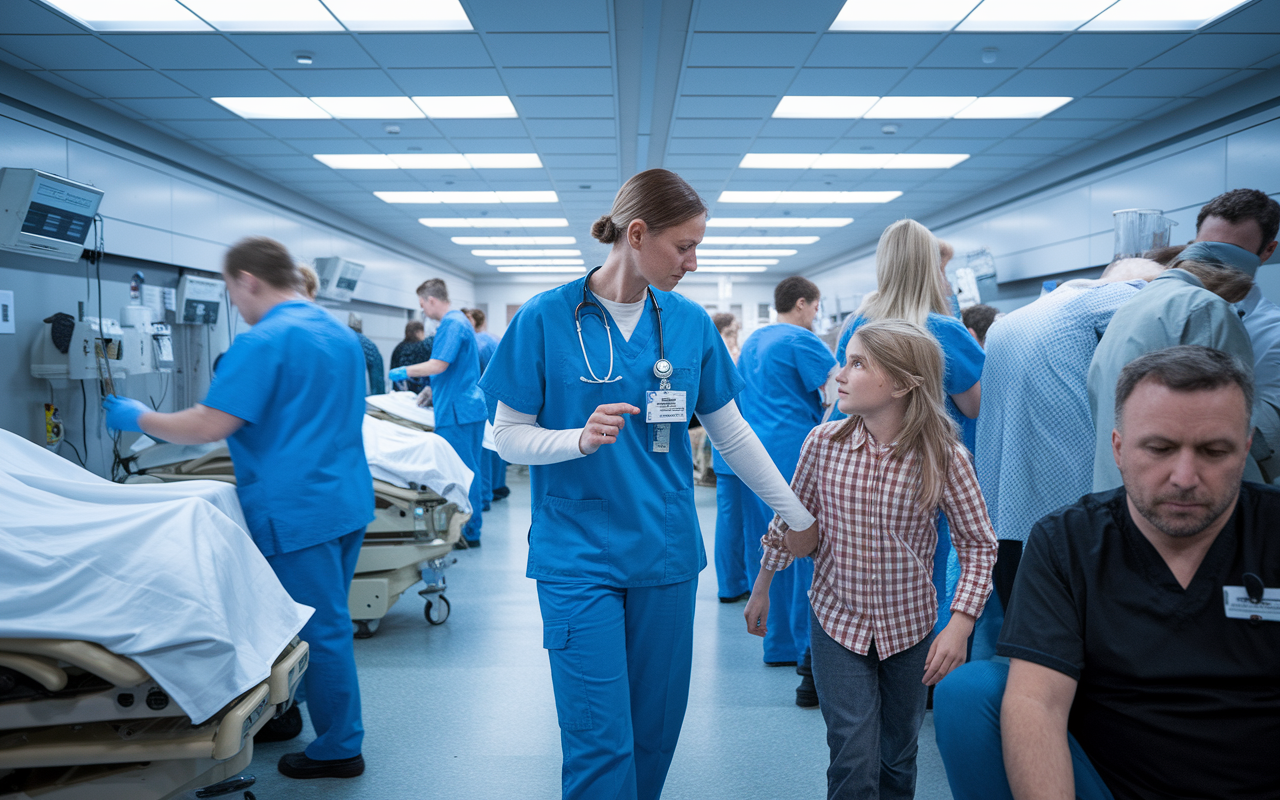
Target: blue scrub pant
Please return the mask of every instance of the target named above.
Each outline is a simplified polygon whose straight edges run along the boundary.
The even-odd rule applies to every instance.
[[[810,606],[808,595],[813,575],[813,561],[809,557],[793,560],[792,565],[774,575],[769,591],[770,607],[766,623],[767,631],[763,644],[763,659],[766,663],[793,662],[799,663],[810,644]],[[775,515],[773,510],[745,485],[742,489],[744,526],[744,545],[750,582],[754,585],[763,552],[761,541]]]
[[[717,514],[714,547],[714,560],[720,598],[734,598],[750,591],[743,524],[742,496],[744,487],[742,481],[732,474],[716,473]]]
[[[305,701],[317,737],[305,750],[307,757],[318,760],[346,759],[360,755],[364,732],[361,716],[361,705],[354,654],[352,626],[348,608],[348,595],[364,536],[364,528],[335,539],[300,550],[266,557],[286,591],[296,602],[313,607],[315,612],[298,635],[310,646],[309,662],[296,698],[299,703]]]
[[[483,460],[485,467],[485,472],[488,479],[488,485],[486,491],[486,500],[493,499],[496,491],[507,486],[506,477],[507,462],[502,459],[495,450],[483,449]]]
[[[451,445],[468,468],[474,473],[469,492],[469,500],[472,506],[472,516],[464,528],[463,533],[464,538],[469,541],[479,540],[481,535],[484,500],[484,475],[481,462],[483,449],[484,421],[458,425],[437,426],[434,431]]]
[[[663,586],[624,589],[608,586],[538,582],[538,593],[544,628],[544,646],[548,651],[562,741],[562,793],[565,800],[657,800],[660,796],[679,736],[687,704],[691,672],[693,623],[697,578]]]
[[[972,661],[951,672],[934,689],[934,719],[937,742],[955,800],[1013,800],[1003,761],[1000,727],[1000,711],[1009,668],[1007,664],[991,661]],[[1075,785],[1075,797],[1079,800],[1113,800],[1113,796],[1074,737],[1068,734]]]

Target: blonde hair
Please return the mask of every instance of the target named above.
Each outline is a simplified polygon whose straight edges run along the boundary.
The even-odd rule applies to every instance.
[[[301,289],[302,293],[311,300],[315,300],[319,289],[319,279],[317,273],[310,266],[303,264],[298,264],[296,268],[300,277]]]
[[[896,389],[906,389],[906,412],[894,448],[894,457],[900,459],[914,453],[921,479],[917,492],[917,503],[925,513],[939,506],[944,489],[951,459],[960,443],[958,431],[944,404],[944,357],[939,344],[929,332],[919,325],[899,319],[885,319],[864,324],[853,334],[859,338],[863,355],[872,367],[881,371]],[[862,420],[857,416],[851,416],[831,437],[833,443],[847,439]]]
[[[940,268],[940,253],[938,241],[926,227],[911,219],[903,219],[885,229],[878,243],[876,254],[877,293],[863,304],[862,315],[868,322],[887,319],[903,319],[924,327],[930,312],[949,316],[951,312]]]
[[[650,233],[655,234],[700,215],[708,214],[708,208],[695,190],[682,178],[674,172],[659,168],[640,172],[626,181],[617,193],[610,212],[602,216],[592,225],[591,236],[604,244],[612,244],[624,238],[627,227],[636,219],[644,221]]]

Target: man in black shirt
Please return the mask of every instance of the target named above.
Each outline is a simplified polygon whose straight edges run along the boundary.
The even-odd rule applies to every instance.
[[[938,686],[935,696],[936,734],[956,800],[1107,798],[1274,798],[1280,795],[1280,543],[1280,489],[1240,481],[1249,449],[1253,386],[1247,368],[1221,351],[1183,345],[1147,354],[1125,366],[1118,381],[1113,449],[1125,483],[1122,489],[1090,495],[1041,519],[1029,536],[997,651],[1011,663],[975,662],[957,670]]]

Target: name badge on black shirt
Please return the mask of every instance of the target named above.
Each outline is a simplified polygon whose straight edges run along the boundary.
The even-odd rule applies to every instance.
[[[1223,586],[1223,593],[1226,617],[1235,619],[1280,621],[1280,589],[1265,589],[1261,600],[1256,602],[1249,597],[1248,590],[1243,586]]]

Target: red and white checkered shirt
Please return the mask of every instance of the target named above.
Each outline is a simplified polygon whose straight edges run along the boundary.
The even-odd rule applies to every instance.
[[[933,628],[937,613],[937,597],[932,581],[932,565],[937,542],[937,510],[924,514],[915,502],[920,479],[914,453],[896,459],[892,445],[878,445],[861,424],[845,441],[832,442],[830,437],[847,421],[841,420],[817,426],[805,440],[791,488],[818,521],[819,537],[810,600],[815,616],[826,633],[849,650],[866,656],[873,640],[881,661],[922,641]],[[940,508],[946,513],[962,570],[951,609],[979,617],[991,589],[990,574],[996,559],[996,540],[967,451],[957,443],[949,468]],[[773,570],[785,569],[793,559],[783,548],[783,535],[789,528],[776,516],[763,540],[762,567]]]

